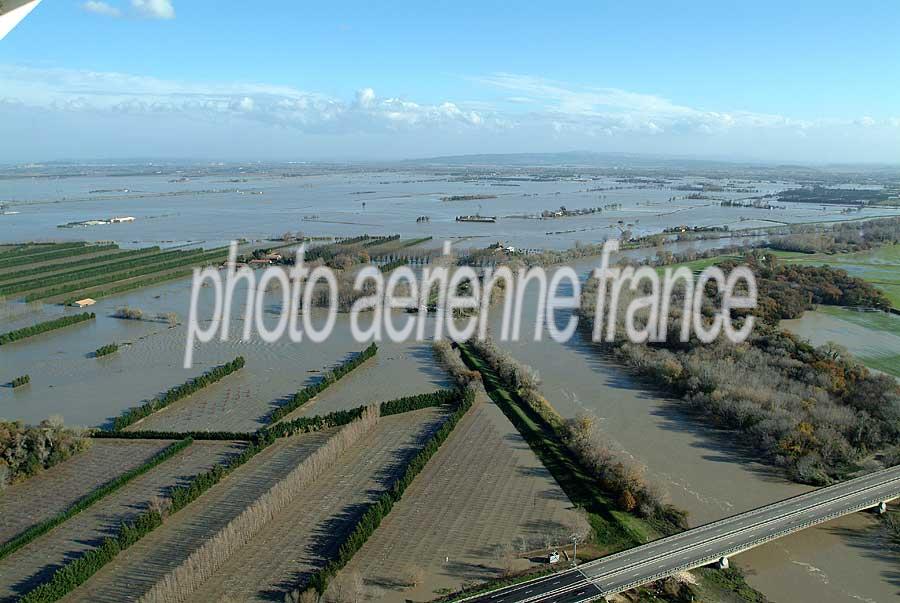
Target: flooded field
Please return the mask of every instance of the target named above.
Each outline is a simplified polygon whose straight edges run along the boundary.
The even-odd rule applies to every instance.
[[[861,312],[853,309],[822,306],[818,310],[805,312],[802,318],[782,321],[782,327],[810,340],[814,345],[822,345],[833,342],[845,348],[867,366],[894,376],[900,378],[900,316],[881,312]]]
[[[776,470],[751,460],[745,452],[734,445],[729,435],[704,426],[704,422],[680,411],[678,401],[672,400],[624,371],[619,365],[603,357],[592,345],[577,337],[567,344],[556,343],[544,332],[542,342],[524,341],[503,344],[516,358],[538,370],[545,396],[565,418],[586,412],[596,416],[611,445],[646,466],[648,477],[663,486],[673,503],[689,512],[689,524],[695,526],[805,492],[808,487],[787,481]],[[736,557],[735,562],[747,571],[749,583],[776,602],[817,603],[883,602],[900,600],[897,568],[900,558],[888,547],[879,522],[870,514],[856,514],[795,534]],[[495,320],[494,333],[500,330]]]
[[[675,177],[653,182],[592,175],[531,178],[474,177],[442,170],[326,172],[310,168],[291,175],[236,170],[231,174],[206,175],[195,172],[55,178],[15,178],[4,180],[0,201],[16,214],[0,215],[0,242],[58,239],[114,240],[125,246],[200,244],[209,247],[239,238],[260,239],[298,231],[314,236],[400,233],[405,237],[433,236],[436,240],[467,238],[471,245],[481,246],[500,240],[522,248],[566,248],[578,241],[598,241],[626,230],[645,235],[675,225],[722,226],[738,229],[789,223],[847,219],[842,207],[782,202],[770,210],[719,206],[719,200],[741,200],[797,186],[790,182]],[[56,228],[61,224],[120,215],[135,217],[135,222],[72,228]],[[601,207],[598,213],[545,220],[532,219],[543,211],[554,211],[563,206],[571,210]],[[458,223],[455,216],[479,213],[499,217],[496,223]],[[865,209],[854,217],[897,215],[896,209]],[[723,190],[690,198],[690,191],[707,184]]]

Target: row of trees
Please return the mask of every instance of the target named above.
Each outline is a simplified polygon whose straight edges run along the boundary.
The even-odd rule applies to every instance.
[[[241,546],[252,539],[277,513],[296,500],[318,478],[335,464],[339,456],[372,430],[378,422],[379,415],[377,406],[373,405],[366,408],[357,419],[343,428],[269,489],[209,538],[176,567],[166,573],[141,600],[147,602],[185,601],[201,585]]]
[[[146,249],[142,249],[140,257],[130,257],[110,262],[102,263],[103,259],[94,259],[90,266],[51,275],[45,275],[7,285],[0,286],[0,294],[10,294],[23,292],[90,278],[102,275],[108,275],[119,271],[163,262],[179,258],[184,258],[194,255],[200,255],[202,251],[185,250],[151,253]]]
[[[208,262],[226,259],[228,252],[227,248],[220,248],[202,252],[183,252],[181,256],[161,262],[127,269],[101,273],[101,276],[84,278],[39,290],[26,296],[25,301],[31,301],[52,297],[105,285],[118,281],[129,280],[140,276],[152,275],[187,266],[191,268]]]
[[[880,294],[866,283],[838,270],[783,264],[770,254],[750,254],[744,259],[757,276],[759,306],[751,311],[757,319],[749,339],[738,345],[723,339],[707,345],[695,340],[679,341],[677,323],[683,311],[684,288],[676,289],[672,299],[667,340],[646,345],[620,341],[606,344],[622,362],[684,400],[684,407],[711,424],[733,430],[740,441],[763,460],[783,468],[792,479],[805,483],[825,484],[844,476],[877,451],[888,447],[900,437],[900,388],[892,378],[870,372],[838,346],[828,345],[817,348],[777,327],[779,319],[797,316],[817,302],[881,306]],[[595,283],[587,283],[581,308],[588,330],[594,321]],[[709,318],[717,301],[716,291],[711,291],[702,308],[704,319]],[[620,300],[620,313],[627,304],[627,300]],[[727,271],[730,261],[721,263]]]
[[[379,347],[373,342],[368,347],[331,370],[324,373],[316,383],[310,385],[295,393],[287,403],[272,410],[268,416],[268,422],[273,423],[283,418],[304,404],[358,367],[367,360],[375,356]]]
[[[0,421],[0,490],[8,484],[34,475],[65,460],[88,447],[90,442],[82,431],[64,427],[61,418],[51,417],[34,426],[29,426],[20,421]]]
[[[23,264],[30,264],[65,258],[75,257],[81,255],[97,253],[107,251],[117,250],[118,246],[114,244],[106,244],[104,245],[82,245],[71,247],[66,247],[62,249],[57,248],[46,252],[31,254],[16,254],[11,256],[7,259],[0,259],[0,269]]]
[[[89,493],[56,515],[30,527],[26,530],[0,546],[0,560],[79,513],[106,496],[117,490],[137,477],[144,474],[176,454],[192,443],[192,439],[186,438],[175,442],[156,454],[141,465],[117,476]]]
[[[476,387],[481,381],[481,376],[479,372],[468,368],[461,358],[460,354],[450,341],[443,339],[432,342],[432,348],[434,353],[439,363],[450,375],[459,388],[468,389]]]
[[[611,495],[621,509],[645,518],[657,520],[664,524],[681,528],[686,528],[686,514],[665,502],[661,490],[646,479],[643,467],[612,449],[589,417],[581,415],[575,419],[564,420],[540,392],[540,379],[536,371],[518,361],[488,337],[484,340],[473,339],[469,343],[495,372],[506,387],[517,394],[553,431],[562,443],[566,445],[580,464],[599,484],[604,491]]]
[[[0,334],[0,345],[4,345],[49,331],[61,328],[96,318],[95,313],[80,313],[82,314],[68,315],[55,319],[38,323],[34,325]]]
[[[85,266],[94,266],[101,262],[112,261],[116,261],[140,255],[158,252],[160,247],[152,247],[126,251],[118,250],[115,253],[106,255],[101,259],[90,257],[42,267],[42,271],[49,273],[65,272],[68,273],[74,269],[81,268]],[[14,272],[6,272],[0,276],[0,281],[5,283],[34,275],[35,268],[31,267]]]
[[[324,567],[315,572],[304,587],[299,586],[287,594],[286,600],[298,601],[302,598],[307,599],[314,592],[320,595],[324,594],[331,580],[350,560],[372,535],[415,478],[424,468],[430,459],[449,436],[459,421],[471,407],[474,401],[474,391],[466,390],[459,395],[457,407],[406,466],[402,474],[393,482],[388,490],[380,495],[376,501],[370,504],[340,547],[336,558],[328,561]]]
[[[113,421],[113,430],[122,430],[155,412],[208,386],[244,367],[245,361],[241,355],[227,363],[213,368],[199,376],[191,379],[182,384],[173,387],[162,394],[139,406],[128,409]]]
[[[791,234],[775,238],[771,242],[771,246],[776,249],[806,253],[839,253],[861,251],[885,244],[892,244],[900,242],[900,217],[875,220],[841,222],[825,227],[814,225],[796,225],[791,227]]]

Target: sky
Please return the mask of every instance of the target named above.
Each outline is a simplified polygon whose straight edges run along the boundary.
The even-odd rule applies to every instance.
[[[467,2],[331,2],[199,0],[45,0],[0,43],[0,162],[158,157],[221,160],[385,160],[471,153],[550,152],[576,150],[657,154],[698,158],[813,163],[900,163],[900,1],[844,1],[670,2]]]

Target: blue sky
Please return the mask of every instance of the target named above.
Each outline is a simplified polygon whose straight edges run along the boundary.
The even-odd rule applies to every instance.
[[[900,162],[900,2],[878,2],[644,2],[523,3],[465,2],[318,3],[272,0],[256,3],[202,0],[46,0],[0,43],[0,161],[101,157],[171,156],[224,159],[387,159],[457,153],[585,150],[660,153],[699,157],[824,162]]]

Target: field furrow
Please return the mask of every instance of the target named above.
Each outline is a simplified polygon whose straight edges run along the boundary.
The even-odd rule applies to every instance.
[[[280,440],[260,453],[190,505],[167,519],[163,526],[153,531],[122,553],[87,582],[68,596],[63,601],[107,602],[114,603],[136,599],[150,589],[154,583],[184,560],[197,548],[279,481],[327,440],[334,430],[330,430]]]
[[[282,600],[284,588],[302,582],[308,573],[319,568],[337,553],[337,548],[366,507],[389,487],[411,457],[415,455],[433,431],[439,427],[447,415],[440,409],[433,408],[380,418],[380,422],[366,438],[342,455],[336,467],[315,482],[305,494],[281,512],[253,539],[233,556],[205,585],[203,590],[192,595],[190,601],[218,602],[225,600],[248,601]]]
[[[32,525],[55,516],[98,487],[120,475],[140,465],[168,446],[171,442],[160,440],[100,440],[92,440],[90,448],[36,476],[11,486],[0,492],[0,543],[6,542]]]
[[[171,486],[182,484],[195,475],[226,459],[239,446],[229,442],[195,442],[179,454],[132,481],[77,515],[0,561],[0,602],[13,601],[32,588],[49,578],[56,569],[99,544],[105,538],[114,534],[121,522],[132,519],[143,510],[154,496],[163,496]]]
[[[497,406],[483,398],[463,419],[373,535],[338,577],[340,581],[362,585],[367,599],[388,601],[425,600],[436,597],[436,590],[460,588],[464,583],[498,577],[507,569],[521,569],[529,563],[519,553],[566,540],[573,531],[587,529],[585,520],[572,510],[571,502]]]

